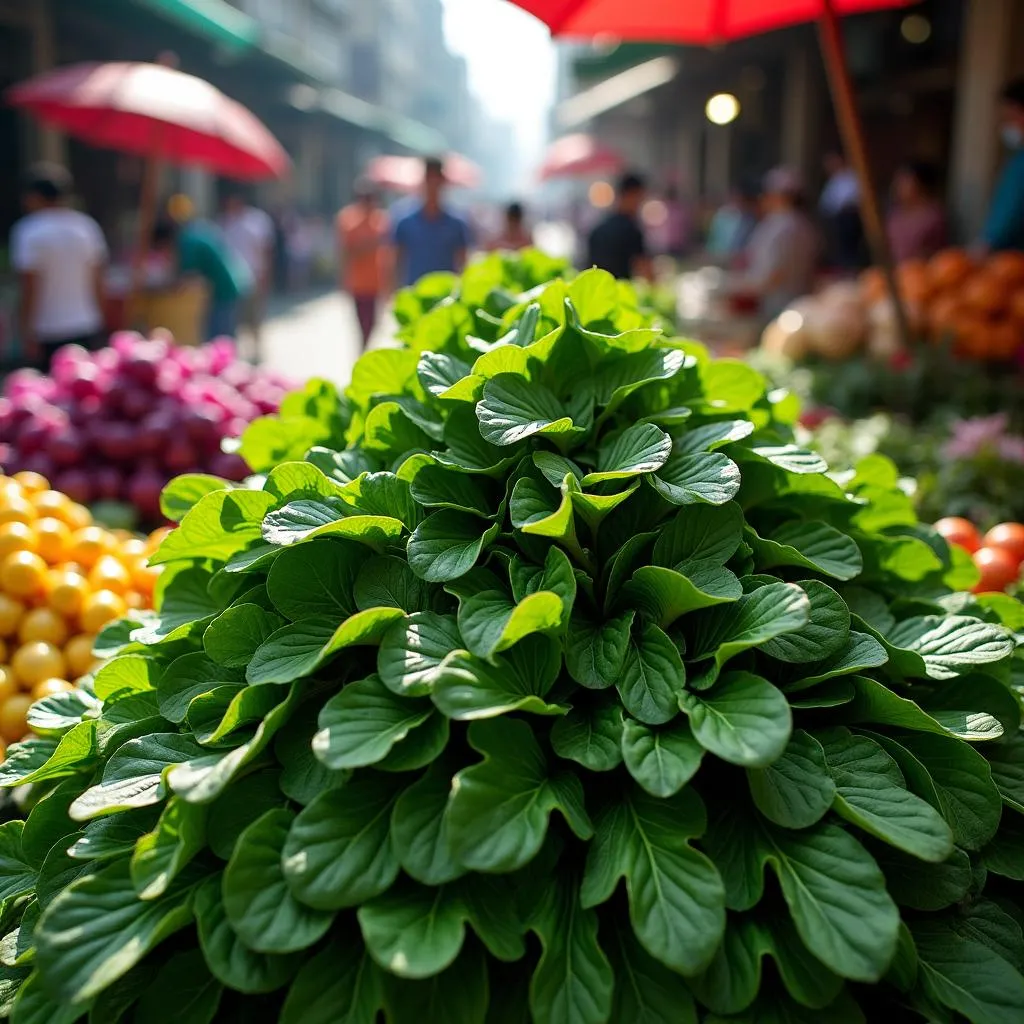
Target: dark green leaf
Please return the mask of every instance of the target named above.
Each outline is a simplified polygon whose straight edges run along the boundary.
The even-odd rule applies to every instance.
[[[818,822],[831,807],[835,794],[835,785],[829,773],[823,748],[815,738],[803,730],[797,729],[793,733],[783,754],[766,768],[748,770],[747,775],[751,794],[757,807],[770,821],[787,828],[805,828]]]
[[[455,778],[447,812],[449,840],[456,858],[463,866],[479,871],[514,871],[531,861],[543,844],[551,812],[557,809],[581,839],[591,835],[591,827],[583,803],[582,786],[573,774],[552,775],[529,726],[522,720],[473,723],[469,731],[469,741],[484,757],[484,761],[463,770]]]

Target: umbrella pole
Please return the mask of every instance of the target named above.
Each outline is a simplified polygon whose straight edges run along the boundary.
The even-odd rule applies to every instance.
[[[909,322],[899,293],[892,254],[880,209],[868,158],[862,123],[857,108],[839,23],[833,0],[821,0],[822,12],[818,25],[819,35],[835,111],[844,148],[858,178],[861,212],[864,226],[875,262],[881,268],[894,309],[900,338],[905,346],[910,342]]]
[[[152,234],[155,224],[162,164],[158,157],[151,155],[145,159],[141,183],[138,225],[138,237],[132,269],[128,308],[131,312],[137,296],[142,289],[145,266],[151,247]]]

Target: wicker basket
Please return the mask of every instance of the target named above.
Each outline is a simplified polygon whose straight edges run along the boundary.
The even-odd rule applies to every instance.
[[[160,327],[169,330],[179,345],[196,346],[204,340],[204,329],[209,301],[209,290],[204,281],[194,279],[182,283],[172,289],[152,291],[141,294],[134,299],[127,322],[147,332]]]

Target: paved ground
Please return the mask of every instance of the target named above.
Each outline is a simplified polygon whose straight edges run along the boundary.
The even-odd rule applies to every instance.
[[[342,386],[348,382],[352,366],[361,351],[361,342],[351,298],[334,290],[291,298],[276,298],[271,301],[263,331],[262,344],[265,364],[296,381],[301,381],[313,376],[325,377]],[[393,321],[385,313],[370,344],[374,347],[387,343],[393,332]]]
[[[342,385],[347,384],[353,364],[360,354],[361,344],[352,301],[346,294],[323,290],[298,297],[276,297],[270,301],[262,345],[265,364],[297,381],[314,376],[324,377]],[[555,222],[543,222],[536,227],[535,236],[538,245],[553,255],[571,256],[573,248],[573,232],[567,225]],[[394,334],[394,321],[384,312],[370,347],[386,346]]]

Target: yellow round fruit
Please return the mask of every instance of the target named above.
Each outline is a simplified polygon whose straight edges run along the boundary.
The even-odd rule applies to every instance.
[[[146,597],[142,594],[135,590],[130,590],[123,595],[126,605],[129,610],[138,610],[145,609],[148,603]]]
[[[67,567],[51,569],[47,576],[47,603],[49,608],[63,616],[70,618],[76,617],[80,613],[86,598],[90,592],[88,581],[81,573]]]
[[[35,641],[21,645],[15,652],[11,660],[11,667],[16,677],[23,687],[30,688],[45,679],[54,677],[63,678],[66,673],[65,659],[60,649],[45,641]]]
[[[37,550],[37,539],[33,528],[27,524],[19,521],[10,521],[0,525],[0,559],[17,550]]]
[[[132,576],[128,569],[116,558],[111,555],[105,555],[99,559],[89,572],[88,579],[90,586],[95,590],[109,590],[122,595],[132,586]]]
[[[2,703],[12,695],[19,692],[19,687],[12,671],[8,666],[4,665],[0,667],[0,703]]]
[[[47,607],[41,607],[28,612],[22,620],[19,629],[19,638],[23,645],[35,641],[43,641],[58,647],[62,646],[68,638],[68,628],[63,616]]]
[[[13,635],[17,630],[26,609],[23,603],[4,593],[0,593],[0,635],[5,637]]]
[[[52,516],[46,516],[35,523],[36,545],[36,551],[51,565],[59,563],[65,560],[71,542],[71,531],[67,524],[59,519]]]
[[[39,555],[29,551],[15,551],[5,557],[0,563],[0,587],[9,595],[20,598],[34,596],[44,591],[47,566],[45,562]]]
[[[156,582],[162,572],[163,566],[149,566],[146,558],[136,559],[130,566],[133,584],[136,590],[143,594],[151,602]]]
[[[125,540],[118,545],[116,556],[127,564],[133,560],[147,555],[147,545],[145,540],[134,536]]]
[[[30,494],[46,491],[50,489],[50,482],[42,475],[38,473],[30,471],[21,471],[14,474],[12,479],[26,492]]]
[[[60,519],[64,522],[74,531],[90,526],[93,522],[92,514],[86,506],[70,501],[59,513],[55,513],[55,517]]]
[[[0,734],[6,742],[16,742],[22,739],[28,731],[27,714],[34,700],[29,694],[18,693],[10,697],[0,705]]]
[[[92,633],[98,633],[101,628],[109,622],[124,616],[127,610],[127,605],[121,596],[109,590],[98,590],[88,596],[84,604],[80,617],[81,626],[86,631]]]
[[[72,501],[64,492],[49,489],[29,494],[29,499],[40,517],[51,517],[62,518],[61,514]]]
[[[68,559],[76,562],[90,570],[103,556],[109,554],[113,550],[114,544],[113,539],[107,531],[97,526],[87,526],[74,531],[68,551]]]
[[[58,693],[71,691],[73,687],[71,683],[64,679],[56,678],[52,678],[41,681],[32,690],[32,698],[37,701]]]
[[[98,662],[92,652],[94,636],[85,634],[78,634],[70,639],[64,647],[63,652],[69,671],[69,675],[77,678],[90,672]]]
[[[163,541],[171,531],[172,527],[161,527],[152,532],[147,539],[147,550],[150,555],[156,551]]]
[[[35,521],[37,514],[33,506],[26,498],[13,493],[9,493],[2,496],[0,500],[0,523],[11,522],[15,521],[29,524]]]

